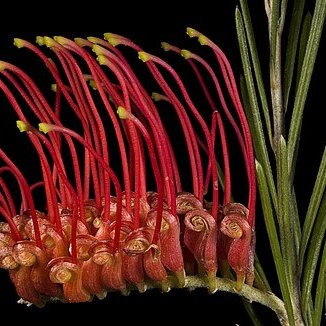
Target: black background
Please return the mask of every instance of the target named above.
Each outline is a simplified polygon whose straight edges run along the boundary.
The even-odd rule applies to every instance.
[[[236,38],[234,14],[238,1],[230,0],[206,3],[201,1],[194,4],[180,3],[176,9],[175,5],[161,3],[139,3],[131,5],[124,3],[120,8],[110,4],[105,5],[88,3],[85,7],[78,6],[72,12],[65,7],[57,7],[37,8],[33,15],[24,15],[13,17],[7,29],[15,30],[18,20],[23,27],[20,32],[0,32],[0,60],[12,62],[41,78],[42,74],[24,49],[18,50],[13,44],[13,38],[17,37],[33,41],[36,35],[62,35],[68,37],[102,36],[104,32],[116,33],[131,38],[146,51],[161,56],[160,41],[166,41],[188,49],[195,41],[189,39],[186,33],[186,27],[193,27],[209,37],[221,47],[228,57],[234,69],[236,79],[242,73],[240,55]],[[109,324],[114,322],[152,325],[159,322],[170,325],[178,323],[187,324],[195,321],[202,325],[210,323],[217,325],[252,325],[237,295],[219,293],[210,296],[206,290],[197,290],[191,293],[185,290],[173,290],[169,293],[162,294],[155,290],[143,294],[133,293],[126,298],[116,293],[111,294],[103,301],[95,300],[91,303],[81,304],[53,304],[41,309],[16,304],[18,299],[5,271],[0,270],[0,304],[1,318],[9,317],[12,323],[23,320],[35,324],[57,323],[67,321],[81,323],[88,317],[95,323]],[[325,86],[321,81],[326,70],[324,61],[325,53],[324,41],[317,62],[318,68],[314,77],[305,113],[297,173],[300,177],[298,183],[299,208],[304,212],[310,194],[314,176],[325,141],[324,115],[325,105],[321,102]],[[20,166],[26,165],[26,160],[29,154],[23,151],[16,152],[15,143],[23,141],[15,126],[15,116],[11,115],[6,105],[1,105],[0,136],[0,146],[17,159]],[[259,50],[263,65],[263,72],[268,70],[267,22],[262,1],[247,1],[251,7]],[[274,269],[263,227],[262,215],[257,215],[257,250],[269,275],[273,281]],[[272,312],[258,304],[254,304],[266,325],[278,325],[277,320]],[[89,30],[94,27],[101,32],[68,32],[74,28]],[[306,1],[312,7],[313,1]],[[33,166],[28,166],[30,174]],[[278,293],[278,287],[273,288]]]

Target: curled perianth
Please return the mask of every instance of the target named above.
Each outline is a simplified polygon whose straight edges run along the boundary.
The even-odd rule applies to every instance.
[[[194,209],[201,209],[203,208],[202,204],[198,198],[194,195],[188,192],[179,192],[176,197],[176,203],[177,213],[182,215]]]
[[[185,274],[183,256],[180,240],[180,225],[178,217],[173,215],[171,211],[165,208],[162,213],[162,220],[160,234],[161,259],[164,266],[168,269],[174,273],[178,281],[179,286],[182,287],[185,285]],[[148,214],[147,219],[147,225],[154,229],[156,224],[157,218],[157,209],[151,209]]]
[[[215,292],[217,289],[216,279],[217,265],[217,225],[215,220],[209,212],[203,209],[195,209],[188,212],[185,216],[184,222],[186,227],[184,233],[184,242],[187,247],[194,256],[199,266],[199,269],[204,269],[208,278],[209,288],[209,292]]]
[[[143,254],[144,252],[148,251],[151,246],[151,242],[153,235],[153,231],[151,228],[147,227],[141,227],[131,232],[125,239],[124,243],[123,250],[126,254],[131,255]]]
[[[50,279],[54,283],[62,284],[63,290],[63,300],[71,303],[76,302],[86,302],[91,301],[92,297],[90,293],[87,292],[82,283],[82,275],[80,265],[73,263],[71,257],[60,257],[52,259],[48,264],[49,274]]]
[[[61,296],[61,288],[56,284],[52,283],[49,277],[47,266],[49,259],[45,250],[38,247],[34,241],[30,240],[17,241],[13,247],[13,258],[19,265],[12,273],[13,279],[17,290],[21,295],[22,298],[28,301],[36,299],[36,305],[39,302],[41,297],[57,297]],[[29,294],[34,293],[34,289],[38,295],[38,297],[32,296],[32,298],[28,298]],[[24,284],[20,283],[21,279],[25,279]]]
[[[220,225],[220,231],[225,235],[232,240],[227,242],[229,247],[227,251],[227,259],[230,266],[236,274],[237,279],[236,288],[237,291],[240,291],[248,273],[250,274],[249,279],[250,283],[252,283],[252,271],[250,265],[252,261],[252,257],[251,246],[253,244],[252,239],[252,230],[246,218],[243,214],[236,213],[232,213],[224,217]]]
[[[147,202],[151,210],[152,209],[157,208],[158,200],[158,193],[153,191],[147,191],[146,196]],[[163,200],[163,208],[168,209],[168,204],[165,198]]]

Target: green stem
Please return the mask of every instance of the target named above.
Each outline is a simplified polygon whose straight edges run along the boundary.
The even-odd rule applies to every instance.
[[[281,37],[282,31],[278,29],[276,37],[276,43],[274,57],[271,61],[270,71],[271,95],[272,104],[273,120],[274,132],[273,139],[273,143],[274,153],[275,151],[280,138],[284,135],[284,111],[282,95],[282,84],[281,73],[282,69],[281,56]]]
[[[282,326],[290,325],[288,319],[286,311],[284,305],[283,301],[281,300],[271,292],[265,292],[244,284],[241,291],[239,292],[235,290],[235,282],[227,279],[221,278],[217,278],[217,291],[222,291],[236,294],[247,300],[251,303],[256,302],[268,307],[273,310],[276,314]],[[193,290],[197,288],[203,288],[207,287],[207,281],[205,278],[194,276],[186,276],[186,287]]]

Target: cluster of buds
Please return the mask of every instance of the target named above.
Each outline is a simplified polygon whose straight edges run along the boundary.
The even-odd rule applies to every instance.
[[[57,299],[63,302],[87,302],[95,298],[104,298],[108,291],[119,291],[126,296],[133,288],[143,293],[149,285],[167,292],[173,287],[188,287],[187,277],[195,275],[204,279],[209,292],[214,293],[218,288],[218,277],[235,277],[235,290],[241,291],[244,282],[253,286],[255,238],[254,231],[256,190],[253,148],[247,120],[240,99],[231,66],[221,49],[207,37],[190,27],[186,34],[213,50],[221,71],[215,72],[203,58],[194,53],[163,42],[162,49],[182,55],[189,64],[189,75],[196,82],[209,110],[201,112],[187,89],[186,84],[167,61],[145,52],[128,38],[106,32],[103,39],[94,37],[69,39],[62,36],[37,36],[37,46],[23,39],[15,39],[14,44],[33,53],[53,79],[53,98],[47,98],[32,77],[17,66],[0,60],[0,88],[18,117],[17,126],[21,132],[26,132],[39,157],[40,173],[37,180],[30,182],[4,151],[0,148],[0,215],[4,220],[0,225],[0,267],[9,271],[10,277],[19,297],[25,301],[41,307],[50,300]],[[243,169],[248,181],[248,201],[246,205],[234,202],[230,163],[232,156],[228,147],[226,122],[234,133],[243,158]],[[130,62],[120,49],[120,44],[135,51],[162,92],[150,95]],[[7,176],[15,177],[21,194],[20,204],[13,198]],[[44,193],[45,201],[44,210],[35,206],[36,191]],[[67,111],[73,114],[73,122],[64,120]],[[55,55],[50,60],[40,46]],[[37,129],[31,121],[40,121]],[[24,112],[25,103],[31,112]]]

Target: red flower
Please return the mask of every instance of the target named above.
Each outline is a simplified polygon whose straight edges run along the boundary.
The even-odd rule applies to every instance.
[[[224,53],[210,39],[190,28],[186,30],[190,37],[198,37],[201,44],[208,46],[215,56],[221,70],[216,73],[203,58],[187,50],[182,50],[167,43],[162,43],[163,48],[182,55],[190,65],[189,77],[183,78],[167,61],[145,52],[137,45],[123,36],[106,33],[104,39],[94,38],[70,40],[64,37],[37,37],[37,45],[48,47],[44,51],[26,40],[15,39],[15,46],[25,48],[36,55],[39,65],[53,77],[54,97],[46,96],[31,76],[17,66],[4,61],[0,61],[0,88],[18,117],[17,125],[20,130],[26,132],[38,156],[40,164],[33,169],[40,172],[31,184],[6,153],[0,149],[0,215],[4,220],[0,225],[0,267],[8,270],[17,293],[24,300],[41,307],[50,299],[56,298],[64,302],[83,302],[105,297],[108,291],[115,290],[127,295],[134,287],[143,293],[149,285],[165,292],[171,288],[189,286],[187,277],[195,274],[203,278],[209,291],[214,293],[218,288],[217,276],[223,276],[219,264],[226,261],[236,274],[238,291],[245,279],[249,285],[253,283],[255,187],[254,155],[248,126],[231,67]],[[248,202],[245,206],[231,202],[231,194],[237,196],[231,177],[230,161],[234,158],[229,150],[225,125],[237,135],[238,143],[231,147],[238,147],[243,155],[244,169],[248,182]],[[148,94],[145,82],[118,45],[124,45],[137,53],[151,79],[151,86],[160,88],[161,93]],[[20,204],[14,200],[6,178],[7,174],[13,176],[18,184],[22,199]],[[205,104],[198,105],[189,89],[188,81],[193,79],[198,83],[198,94],[202,95]],[[35,199],[40,192],[45,196],[44,208]],[[32,126],[35,121],[39,122],[39,129]],[[51,60],[48,59],[47,49],[51,51]]]
[[[237,279],[236,290],[240,291],[245,280],[246,280],[248,284],[252,285],[254,276],[253,265],[254,251],[255,247],[254,234],[252,229],[248,222],[248,209],[241,204],[237,203],[233,203],[225,206],[224,209],[224,216],[220,225],[220,230],[227,238],[224,243],[224,249],[227,256],[227,260],[232,269],[235,271]]]

